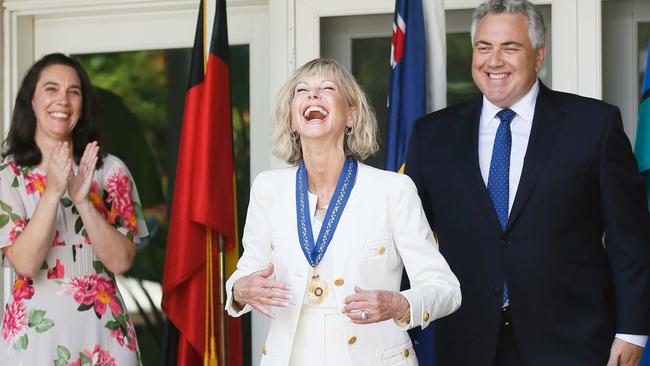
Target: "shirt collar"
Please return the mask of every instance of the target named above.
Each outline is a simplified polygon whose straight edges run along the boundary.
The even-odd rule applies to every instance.
[[[532,124],[538,94],[540,88],[538,79],[531,88],[526,95],[525,95],[518,101],[510,107],[523,121],[529,124]],[[488,126],[496,121],[496,114],[503,109],[493,104],[483,95],[483,104],[481,116],[481,125]]]

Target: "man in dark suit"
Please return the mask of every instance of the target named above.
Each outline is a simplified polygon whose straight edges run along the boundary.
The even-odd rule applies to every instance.
[[[459,311],[437,322],[436,334],[438,366],[489,365],[638,365],[650,330],[650,223],[643,188],[618,109],[603,102],[547,89],[536,77],[545,55],[543,18],[534,5],[524,0],[490,0],[475,9],[472,30],[473,56],[472,77],[484,96],[421,118],[414,127],[405,170],[416,183],[432,229],[437,233],[441,250],[462,285],[463,303]]]

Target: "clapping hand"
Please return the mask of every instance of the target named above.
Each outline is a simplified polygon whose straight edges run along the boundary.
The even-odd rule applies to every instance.
[[[274,266],[270,262],[264,270],[258,271],[237,280],[233,286],[233,295],[236,305],[242,308],[247,304],[258,310],[261,313],[270,318],[274,318],[273,314],[268,308],[268,306],[287,307],[290,299],[289,286],[287,283],[270,279],[274,271]]]
[[[99,147],[96,141],[87,144],[83,155],[80,161],[79,167],[76,175],[70,173],[67,182],[68,193],[75,205],[78,205],[86,200],[90,191],[93,175],[98,158]]]
[[[72,171],[72,159],[69,158],[69,145],[67,141],[62,143],[58,143],[56,147],[50,150],[50,159],[46,168],[47,182],[44,195],[51,196],[57,201],[62,197],[66,190],[68,178]]]

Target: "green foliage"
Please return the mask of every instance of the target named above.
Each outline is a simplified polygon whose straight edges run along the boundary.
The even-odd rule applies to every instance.
[[[34,326],[37,333],[42,333],[48,330],[54,326],[56,324],[50,319],[43,319],[41,322]]]
[[[7,213],[5,214],[0,214],[0,228],[4,227],[9,221],[11,217],[13,221],[17,221],[13,219],[14,213],[13,215],[11,206],[4,202],[4,201],[0,200],[0,209],[5,212]]]
[[[32,309],[27,312],[28,320],[28,325],[29,327],[33,327],[43,321],[45,313],[47,313],[43,310],[37,309]]]
[[[69,360],[71,356],[71,354],[69,350],[66,347],[62,346],[59,345],[57,348],[57,353],[58,357],[65,360]]]
[[[109,321],[105,324],[105,328],[106,328],[112,331],[117,329],[121,327],[120,326],[116,321]]]
[[[83,304],[83,303],[79,305],[77,309],[79,311],[86,311],[93,308],[94,306],[94,304],[93,303],[87,304]]]
[[[54,322],[50,319],[45,318],[45,310],[33,309],[27,312],[27,317],[28,321],[27,326],[35,329],[37,333],[42,333],[47,331],[54,326]]]
[[[82,220],[80,215],[79,215],[75,221],[75,231],[76,233],[80,233],[84,225]]]
[[[469,32],[463,32],[461,33],[447,33],[446,41],[447,49],[447,60],[453,60],[453,62],[447,62],[447,105],[450,106],[465,101],[481,93],[473,81],[471,73],[472,55],[471,37]]]
[[[352,61],[353,59],[352,71],[361,86],[368,96],[370,104],[374,109],[379,127],[379,135],[378,137],[381,148],[377,153],[369,158],[366,163],[376,167],[383,168],[385,163],[384,154],[388,115],[387,99],[390,85],[390,74],[391,70],[389,62],[390,56],[391,41],[390,37],[380,37],[376,38],[361,38],[352,40]]]
[[[166,65],[165,50],[143,51],[81,55],[75,56],[82,64],[87,71],[94,85],[111,91],[122,97],[123,101],[138,118],[144,129],[147,142],[150,146],[158,147],[157,151],[163,159],[166,155],[164,146],[158,143],[164,139],[165,132],[166,112],[165,106],[168,96],[168,80],[165,71]],[[104,129],[109,129],[111,121],[105,121]]]
[[[19,352],[23,351],[27,349],[29,343],[27,334],[24,334],[18,338],[14,343],[14,349]]]
[[[57,348],[57,354],[58,358],[54,361],[54,366],[64,366],[68,365],[68,361],[70,360],[71,354],[69,350],[65,347],[60,345]]]
[[[101,261],[94,261],[93,263],[93,267],[96,273],[99,274],[103,273],[105,270],[105,268]]]
[[[80,352],[79,354],[81,363],[82,366],[92,366],[92,360],[84,353]]]
[[[12,210],[11,206],[6,203],[5,202],[0,200],[0,209],[2,209],[2,211],[10,213],[12,212]]]

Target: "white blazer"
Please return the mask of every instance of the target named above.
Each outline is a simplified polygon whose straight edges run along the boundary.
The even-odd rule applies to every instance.
[[[460,306],[461,295],[459,282],[440,253],[425,216],[415,185],[408,176],[373,168],[359,163],[357,178],[328,249],[332,255],[332,273],[337,280],[330,287],[330,296],[334,296],[338,307],[342,309],[344,299],[354,293],[354,285],[369,290],[380,289],[399,292],[403,269],[405,266],[412,288],[402,292],[410,304],[411,322],[410,327],[404,327],[391,320],[368,325],[359,325],[349,322],[340,332],[341,342],[348,343],[351,365],[417,365],[406,329],[418,326],[426,327],[430,321],[450,314]],[[250,304],[240,311],[233,307],[232,286],[237,279],[263,269],[271,261],[275,267],[275,279],[289,283],[292,299],[287,308],[272,308],[275,314],[262,355],[261,365],[286,366],[289,362],[304,295],[311,269],[301,250],[297,233],[295,193],[296,167],[262,172],[253,183],[243,238],[244,251],[235,271],[226,284],[227,298],[226,309],[231,316],[239,316],[251,310]]]

